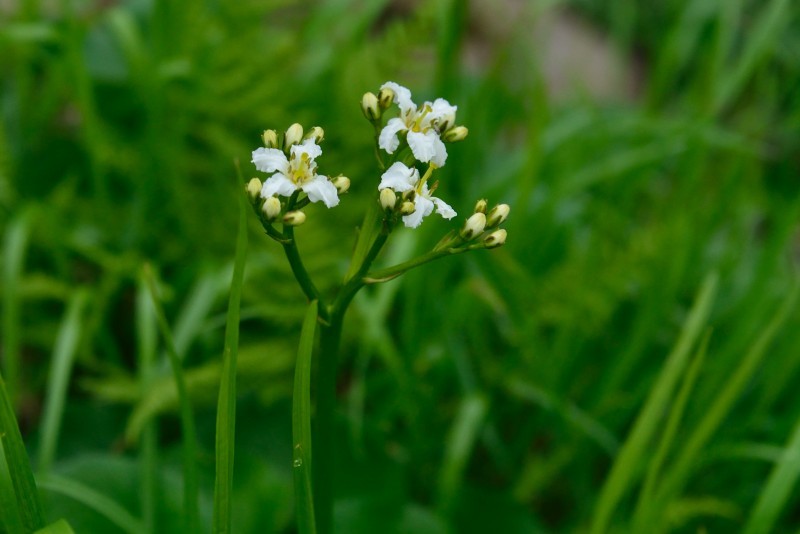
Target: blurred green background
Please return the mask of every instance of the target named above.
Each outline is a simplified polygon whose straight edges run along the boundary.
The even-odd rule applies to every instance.
[[[197,410],[202,517],[211,520],[215,410],[240,190],[232,161],[240,159],[246,179],[257,174],[249,161],[262,129],[320,125],[327,131],[319,172],[352,178],[352,190],[333,211],[314,205],[297,237],[316,284],[331,289],[342,279],[365,206],[374,198],[379,174],[372,153],[372,130],[359,109],[359,97],[389,79],[411,88],[418,101],[441,96],[458,105],[458,121],[471,129],[467,140],[451,147],[438,192],[464,216],[480,197],[512,205],[507,246],[442,260],[359,295],[347,317],[339,382],[336,521],[341,533],[554,532],[795,532],[800,521],[797,482],[800,448],[800,312],[795,304],[800,243],[800,5],[789,0],[554,0],[82,1],[1,0],[0,9],[0,233],[2,237],[2,367],[52,521],[64,516],[77,532],[125,532],[110,520],[126,512],[152,533],[180,530],[181,457],[176,395],[140,270],[149,262],[161,280],[164,303]],[[304,301],[281,252],[250,215],[251,235],[243,297],[235,483],[234,532],[293,532],[290,387]],[[381,262],[402,260],[429,249],[453,225],[433,216],[418,230],[394,234]]]

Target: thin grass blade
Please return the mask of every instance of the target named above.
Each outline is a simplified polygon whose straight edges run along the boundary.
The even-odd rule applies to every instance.
[[[40,480],[40,486],[46,490],[61,494],[81,503],[107,518],[121,529],[130,534],[140,534],[146,531],[144,525],[122,506],[111,498],[82,483],[63,477],[50,474]]]
[[[65,519],[61,519],[35,532],[34,534],[75,534],[74,530],[71,527]]]
[[[16,497],[16,502],[24,529],[29,532],[34,531],[44,526],[41,503],[29,459],[6,388],[5,382],[0,374],[0,439],[2,443],[6,462]]]
[[[773,469],[756,503],[744,529],[744,534],[754,534],[764,532],[772,532],[778,517],[787,504],[792,491],[800,475],[800,420],[798,420],[793,433],[780,459]]]
[[[65,316],[58,333],[52,359],[48,382],[47,394],[42,422],[42,434],[39,452],[39,471],[43,475],[50,471],[55,457],[60,430],[67,394],[67,390],[72,371],[73,365],[83,328],[83,311],[88,295],[85,290],[78,290],[70,299]]]
[[[200,524],[198,502],[199,497],[198,476],[196,461],[197,441],[193,411],[187,390],[186,381],[179,356],[175,347],[174,339],[159,299],[153,272],[149,265],[144,266],[144,277],[147,283],[158,323],[170,363],[177,391],[180,410],[183,439],[184,510],[184,518],[187,532],[198,532]]]
[[[236,395],[236,379],[241,295],[248,239],[246,213],[246,199],[244,193],[239,193],[239,218],[235,258],[227,317],[222,372],[218,404],[216,431],[216,470],[213,519],[213,533],[227,533],[231,531],[232,488],[234,457]]]
[[[21,519],[17,505],[16,494],[14,490],[12,479],[6,460],[5,453],[2,440],[0,440],[0,530],[9,534],[25,534],[26,530],[23,528]]]
[[[293,435],[293,470],[294,474],[295,502],[299,534],[312,534],[316,532],[312,483],[311,398],[310,388],[311,376],[311,367],[318,312],[318,301],[313,301],[307,310],[302,328],[295,372],[292,415]]]

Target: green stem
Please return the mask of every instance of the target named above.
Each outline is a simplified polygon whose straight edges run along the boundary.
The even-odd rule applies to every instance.
[[[294,227],[286,225],[284,229],[283,234],[285,241],[281,243],[293,273],[307,298],[310,302],[314,300],[320,300],[319,292],[314,284],[301,259],[299,253],[294,236]],[[324,306],[320,310],[324,313],[325,308]]]
[[[366,273],[360,281],[364,284],[370,284],[382,282],[390,280],[413,268],[424,264],[444,256],[462,253],[472,249],[470,246],[463,248],[449,248],[432,251],[428,253],[403,263],[387,268]]]
[[[331,314],[328,325],[322,325],[320,333],[320,348],[317,384],[317,398],[314,446],[314,467],[313,471],[315,508],[318,532],[322,534],[331,534],[333,530],[333,487],[335,455],[334,451],[335,429],[335,413],[338,354],[342,330],[344,310]]]

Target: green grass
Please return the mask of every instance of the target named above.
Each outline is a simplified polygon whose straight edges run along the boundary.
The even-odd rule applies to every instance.
[[[0,366],[9,396],[3,403],[0,477],[0,531],[31,532],[64,520],[74,532],[181,532],[187,520],[199,522],[201,532],[295,532],[292,408],[297,348],[308,307],[278,244],[267,238],[246,203],[230,162],[241,161],[242,181],[258,174],[248,161],[262,130],[300,124],[326,128],[319,172],[350,177],[353,186],[335,210],[309,206],[307,223],[294,230],[300,255],[324,302],[367,253],[374,234],[358,232],[379,183],[370,124],[360,115],[359,98],[388,79],[409,86],[417,100],[441,96],[458,105],[458,120],[471,131],[465,142],[451,145],[437,192],[460,213],[451,223],[430,217],[419,230],[394,233],[371,270],[377,272],[428,251],[482,199],[512,204],[506,247],[434,261],[385,284],[365,288],[345,316],[338,375],[332,404],[336,442],[319,454],[334,451],[334,508],[336,532],[635,532],[733,532],[794,531],[798,521],[797,448],[800,312],[794,300],[798,285],[800,106],[800,7],[788,0],[553,1],[532,3],[513,16],[475,0],[368,0],[198,2],[48,3],[29,0],[0,12],[0,348]],[[552,90],[548,53],[561,46],[529,38],[535,17],[548,29],[573,19],[600,36],[610,51],[634,62],[634,93],[603,97],[586,88]],[[157,308],[141,273],[147,263],[158,276]],[[185,449],[188,419],[195,423],[196,444]],[[304,416],[319,397],[303,388]],[[317,365],[297,367],[315,384]]]

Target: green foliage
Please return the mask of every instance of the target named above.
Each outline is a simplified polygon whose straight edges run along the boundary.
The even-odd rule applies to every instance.
[[[456,105],[470,136],[449,148],[438,191],[462,216],[450,223],[430,220],[415,232],[397,232],[374,264],[376,272],[429,250],[469,212],[478,197],[511,204],[507,244],[500,249],[440,260],[358,294],[346,318],[336,397],[335,521],[338,532],[606,532],[789,531],[797,525],[800,311],[796,305],[800,198],[796,156],[800,151],[800,6],[787,0],[532,1],[510,16],[501,1],[245,0],[234,2],[13,2],[0,8],[0,185],[2,368],[11,400],[4,402],[0,475],[0,531],[173,532],[183,529],[183,462],[195,462],[202,530],[293,532],[291,402],[297,343],[308,304],[280,250],[245,209],[234,160],[247,178],[257,173],[248,161],[263,129],[318,124],[327,131],[319,172],[350,176],[353,186],[336,209],[307,208],[308,222],[294,231],[306,267],[325,300],[346,276],[353,249],[366,256],[373,235],[358,232],[380,176],[372,155],[372,128],[360,115],[359,98],[389,79],[410,87],[421,98],[443,96]],[[583,85],[554,85],[553,62],[563,65],[576,28],[623,65],[624,77],[579,64]],[[189,459],[181,447],[181,392],[169,367],[178,363],[197,426],[197,449]],[[159,298],[174,341],[158,350],[158,317],[139,275],[146,262],[159,274]],[[628,87],[609,96],[592,88],[605,77],[631,79]],[[566,31],[561,40],[531,39],[531,27]],[[215,499],[214,450],[224,457]],[[250,238],[245,274],[242,241]]]

